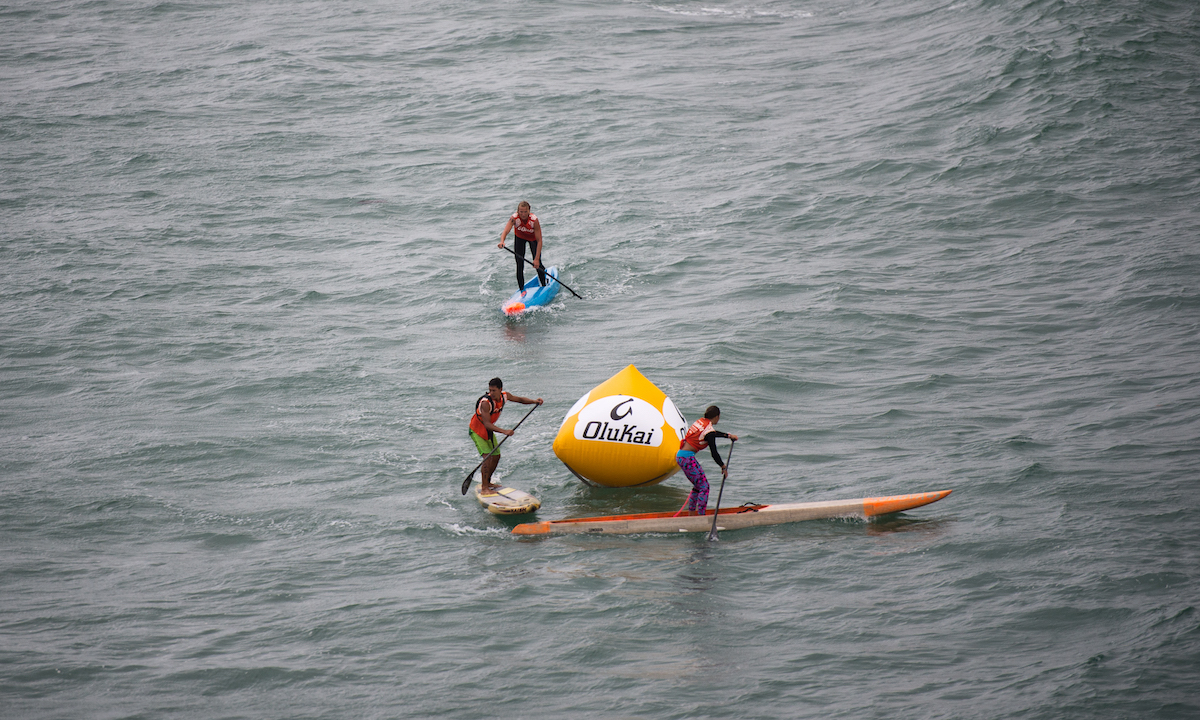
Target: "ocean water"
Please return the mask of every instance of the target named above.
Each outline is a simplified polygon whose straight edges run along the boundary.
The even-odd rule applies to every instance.
[[[486,2],[20,0],[0,5],[0,710],[4,718],[1197,718],[1200,709],[1200,8],[1187,0],[757,0],[599,0]],[[497,374],[513,392],[546,400],[505,446],[498,478],[541,497],[540,519],[678,508],[688,491],[682,476],[636,492],[584,487],[550,449],[564,413],[585,391],[633,363],[693,420],[713,402],[738,442],[722,504],[842,499],[953,488],[943,502],[871,522],[845,519],[703,535],[518,539],[458,488],[478,459],[464,436],[472,403]],[[517,201],[528,200],[544,225],[546,259],[581,296],[510,321],[497,308],[515,287],[513,261],[494,242]]]

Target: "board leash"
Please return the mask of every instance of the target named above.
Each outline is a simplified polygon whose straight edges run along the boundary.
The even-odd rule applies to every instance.
[[[678,517],[684,510],[687,506],[691,500],[694,490],[689,491],[688,495],[685,499],[685,501],[679,510],[671,517]]]

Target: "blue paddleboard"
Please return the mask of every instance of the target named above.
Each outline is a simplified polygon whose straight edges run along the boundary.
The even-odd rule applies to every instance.
[[[547,285],[543,287],[539,286],[539,281],[536,270],[533,274],[533,278],[526,283],[523,290],[515,293],[502,304],[501,310],[508,316],[514,316],[531,309],[549,304],[557,295],[560,285],[557,281],[558,273],[557,267],[552,267],[547,270]]]

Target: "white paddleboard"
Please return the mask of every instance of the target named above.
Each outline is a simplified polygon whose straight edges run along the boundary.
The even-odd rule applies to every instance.
[[[499,515],[514,515],[531,513],[540,508],[540,501],[533,496],[523,491],[505,486],[493,486],[493,490],[485,493],[481,490],[481,486],[476,486],[475,495],[480,504],[491,513]]]

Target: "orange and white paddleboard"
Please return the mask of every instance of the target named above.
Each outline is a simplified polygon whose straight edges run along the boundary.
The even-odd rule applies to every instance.
[[[866,518],[900,512],[936,502],[950,494],[951,489],[914,494],[842,500],[785,504],[751,505],[719,509],[717,530],[729,530],[810,520],[846,517]],[[691,513],[677,515],[670,512],[637,514],[568,519],[519,524],[512,530],[513,534],[527,536],[580,533],[624,534],[644,533],[708,532],[712,527],[712,513],[702,516]]]

